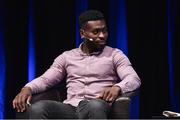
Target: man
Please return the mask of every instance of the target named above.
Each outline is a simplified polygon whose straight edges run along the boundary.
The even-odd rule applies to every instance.
[[[79,18],[80,28],[80,34],[83,41],[79,48],[67,51],[57,57],[51,67],[41,76],[35,79],[27,84],[22,88],[21,92],[17,95],[13,101],[13,106],[18,112],[22,112],[26,110],[26,103],[30,102],[32,94],[38,93],[44,91],[60,82],[66,75],[67,99],[62,103],[53,101],[45,100],[37,102],[29,107],[28,110],[30,113],[30,118],[78,118],[82,119],[87,118],[93,119],[94,118],[99,118],[103,119],[107,118],[111,104],[120,94],[135,90],[140,86],[141,82],[138,76],[132,67],[130,62],[121,50],[107,46],[106,47],[106,43],[108,36],[107,28],[105,20],[103,15],[101,12],[94,10],[90,10],[81,14]]]

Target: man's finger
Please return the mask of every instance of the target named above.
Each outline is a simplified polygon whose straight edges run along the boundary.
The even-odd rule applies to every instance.
[[[106,90],[103,95],[103,100],[106,100],[107,96],[108,96],[109,92],[110,91]]]
[[[22,96],[19,96],[17,102],[18,111],[19,111],[20,113],[23,108],[23,100]]]
[[[112,96],[111,92],[110,91],[107,95],[106,99],[104,100],[109,101],[111,100],[109,100]]]
[[[29,106],[31,106],[31,103],[30,103],[32,96],[29,96],[27,99],[26,104]]]
[[[14,99],[12,103],[14,110],[16,108],[15,101]]]
[[[23,95],[21,101],[21,107],[22,105],[21,112],[23,112],[26,108],[26,102],[27,96]]]

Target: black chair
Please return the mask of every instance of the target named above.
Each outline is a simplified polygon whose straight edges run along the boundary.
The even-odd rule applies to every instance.
[[[136,95],[137,93],[137,91],[133,91],[133,92],[126,93],[118,97],[114,103],[113,104],[111,108],[111,110],[109,118],[112,119],[129,119],[130,117],[130,106],[132,97]],[[51,88],[51,89],[44,92],[38,94],[34,94],[32,98],[31,104],[32,104],[40,100],[46,100],[63,101],[65,98],[66,100],[66,94],[65,83],[58,85],[55,87]],[[28,117],[28,111],[24,111],[26,112],[20,113],[16,112],[16,118],[19,119],[27,119]]]

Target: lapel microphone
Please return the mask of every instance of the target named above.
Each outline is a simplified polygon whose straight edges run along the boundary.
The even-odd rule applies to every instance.
[[[91,38],[87,39],[90,41],[95,41]]]
[[[84,39],[89,41],[92,42],[95,40],[91,38],[84,38]]]

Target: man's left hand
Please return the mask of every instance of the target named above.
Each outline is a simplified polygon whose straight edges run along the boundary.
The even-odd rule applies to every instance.
[[[118,86],[112,86],[112,87],[107,89],[103,91],[101,95],[98,97],[108,102],[113,102],[118,96],[121,92],[121,88]]]

